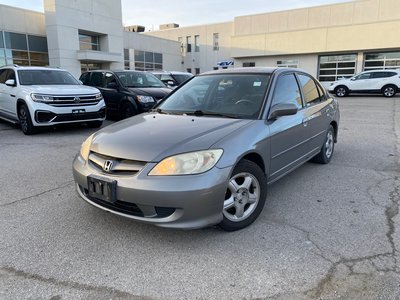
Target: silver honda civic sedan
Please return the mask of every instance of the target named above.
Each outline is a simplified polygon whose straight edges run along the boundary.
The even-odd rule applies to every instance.
[[[99,208],[118,215],[164,227],[191,229],[218,224],[223,230],[232,231],[246,227],[254,221],[262,211],[266,198],[267,186],[310,160],[325,164],[331,160],[338,134],[339,114],[338,104],[311,75],[298,69],[278,68],[237,68],[210,72],[195,77],[169,95],[150,112],[138,115],[106,127],[88,137],[83,144],[73,163],[73,172],[78,194],[87,202]]]

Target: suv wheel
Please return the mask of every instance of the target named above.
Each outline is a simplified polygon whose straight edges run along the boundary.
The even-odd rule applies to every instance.
[[[35,133],[36,131],[36,129],[32,122],[29,110],[25,103],[19,106],[18,113],[19,120],[22,132],[26,135],[30,135]]]
[[[388,97],[392,97],[396,94],[397,88],[396,86],[392,85],[387,85],[382,88],[382,92],[383,96]]]
[[[345,86],[340,86],[336,87],[334,91],[336,95],[336,96],[341,97],[347,96],[349,92],[348,88]]]
[[[121,107],[120,111],[120,115],[122,119],[128,118],[136,114],[136,112],[132,104],[128,102],[124,102]]]
[[[234,169],[229,181],[225,196],[223,207],[223,219],[219,226],[224,230],[229,231],[233,231],[241,229],[249,225],[254,222],[261,212],[264,206],[266,199],[266,190],[267,182],[265,174],[258,165],[251,161],[245,160],[241,160]]]

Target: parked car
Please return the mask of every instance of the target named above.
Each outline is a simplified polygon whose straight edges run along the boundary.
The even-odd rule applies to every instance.
[[[374,70],[372,71],[368,71],[362,72],[350,78],[337,81],[333,82],[330,86],[328,90],[333,93],[339,97],[343,97],[348,95],[351,93],[372,93],[381,94],[386,97],[393,97],[396,93],[400,91],[400,71],[396,70]]]
[[[279,68],[236,68],[231,70],[214,71],[197,76],[182,86],[156,106],[153,111],[110,125],[87,138],[73,162],[73,172],[78,194],[90,204],[118,215],[164,227],[177,228],[197,228],[216,224],[228,231],[240,229],[252,223],[262,211],[266,198],[267,185],[277,180],[311,159],[322,164],[330,163],[338,133],[339,109],[337,101],[329,95],[313,77],[299,69]]]
[[[107,115],[116,116],[120,118],[126,118],[149,110],[159,101],[171,92],[171,89],[167,87],[157,77],[148,72],[124,70],[126,71],[112,71],[98,70],[94,71],[85,72],[80,76],[80,80],[86,85],[92,86],[98,88],[101,92],[105,101],[107,109]]]
[[[91,127],[100,127],[105,117],[105,104],[101,93],[95,88],[83,86],[68,71],[56,68],[34,67],[24,67],[16,65],[11,65],[0,68],[0,118],[15,123],[19,123],[24,134],[29,135],[35,133],[37,128],[47,126],[65,123],[85,122]]]
[[[158,78],[167,86],[173,88],[175,88],[194,76],[193,74],[185,72],[171,71],[170,72],[166,71],[152,71],[152,75],[153,74]]]

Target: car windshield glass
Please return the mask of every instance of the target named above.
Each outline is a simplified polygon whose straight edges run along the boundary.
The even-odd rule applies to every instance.
[[[157,107],[166,113],[183,114],[192,114],[198,116],[232,117],[246,119],[257,119],[260,113],[271,74],[216,74],[199,76],[191,80],[180,88]]]
[[[132,87],[139,88],[152,87],[159,88],[166,87],[164,83],[155,76],[153,74],[144,72],[115,72],[115,73],[119,78],[123,85],[127,87]]]
[[[69,73],[65,71],[51,70],[18,70],[19,81],[21,85],[79,85],[80,83]]]

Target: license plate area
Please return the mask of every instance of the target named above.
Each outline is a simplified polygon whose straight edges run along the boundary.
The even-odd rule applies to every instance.
[[[72,109],[72,113],[75,114],[81,114],[86,112],[86,110],[84,109]]]
[[[115,180],[110,179],[97,176],[93,175],[87,177],[88,185],[88,195],[95,198],[105,201],[113,203],[117,200],[116,195],[117,181]]]

